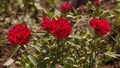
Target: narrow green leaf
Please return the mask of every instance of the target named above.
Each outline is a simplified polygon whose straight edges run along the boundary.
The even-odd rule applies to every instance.
[[[108,52],[104,53],[104,54],[114,58],[120,57],[120,54],[116,54],[115,52]]]
[[[32,55],[29,55],[27,56],[28,58],[35,67],[37,66],[37,61],[35,59]]]
[[[30,46],[34,48],[39,52],[40,52],[40,51],[39,47],[31,44],[29,44]]]

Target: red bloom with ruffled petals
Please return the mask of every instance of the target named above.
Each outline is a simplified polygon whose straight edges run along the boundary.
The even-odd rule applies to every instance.
[[[43,17],[42,20],[41,24],[42,28],[39,29],[44,30],[51,30],[51,24],[52,24],[51,20],[50,20],[47,18]]]
[[[7,38],[11,45],[15,46],[20,45],[22,46],[28,43],[29,42],[29,38],[31,34],[31,31],[28,29],[27,25],[21,24],[16,24],[18,25],[14,25],[16,26],[8,31],[8,35]]]
[[[111,27],[110,26],[108,22],[109,21],[103,20],[105,19],[100,20],[95,18],[95,19],[90,20],[89,24],[93,27],[98,35],[104,35],[110,32]]]
[[[47,30],[54,36],[58,39],[62,39],[67,37],[68,36],[72,33],[72,29],[70,23],[67,19],[62,18],[58,18],[57,20],[53,18],[51,18],[53,19],[48,21],[48,19],[45,20],[47,20],[47,24],[46,22],[42,22],[42,24],[46,25],[45,24],[48,26],[42,26],[42,28],[46,28],[46,30]],[[49,26],[48,24],[49,22]]]
[[[59,39],[61,39],[65,38],[71,34],[72,33],[72,29],[68,20],[63,18],[60,18],[56,21],[59,21],[56,23],[59,23],[59,26],[55,29],[50,32],[52,35]]]
[[[64,13],[65,13],[69,12],[72,7],[72,5],[70,4],[64,3],[61,7],[61,12]]]

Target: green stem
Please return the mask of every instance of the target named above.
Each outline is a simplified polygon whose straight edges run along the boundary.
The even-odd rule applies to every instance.
[[[11,58],[17,53],[20,47],[19,45],[15,50],[14,53],[9,57]]]

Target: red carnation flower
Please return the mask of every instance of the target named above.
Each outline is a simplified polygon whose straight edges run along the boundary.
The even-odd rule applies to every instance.
[[[16,46],[17,45],[21,45],[22,46],[29,42],[29,38],[31,34],[31,32],[28,28],[27,25],[20,24],[16,24],[18,25],[14,25],[16,26],[8,31],[8,35],[7,38],[11,45]]]
[[[53,29],[50,33],[57,38],[60,39],[66,38],[68,36],[72,33],[72,29],[68,20],[63,18],[59,18],[56,23],[59,23],[59,26],[55,29]]]
[[[72,6],[71,4],[64,3],[61,7],[61,11],[62,13],[66,13],[69,12]]]
[[[110,33],[110,28],[111,28],[109,24],[107,23],[109,22],[103,19],[101,20],[95,18],[95,19],[90,20],[89,24],[93,27],[98,35],[104,35],[108,33],[109,31]]]
[[[98,6],[99,4],[99,0],[95,0],[94,3],[95,6]]]
[[[97,28],[97,25],[96,25],[99,21],[99,19],[95,18],[91,20],[90,21],[89,23],[94,29]]]
[[[50,20],[47,18],[43,17],[42,19],[43,21],[41,23],[42,28],[39,29],[43,30],[51,30],[51,24],[52,24],[51,20]]]
[[[45,26],[42,26],[43,29],[45,29],[46,28],[46,30],[48,30],[52,35],[55,36],[56,38],[61,39],[65,38],[72,33],[72,29],[68,20],[63,18],[60,18],[57,20],[53,18],[52,20],[48,20],[48,19],[43,19],[43,21],[42,24],[44,24]],[[48,22],[46,23],[45,20]],[[50,24],[48,25],[48,24]],[[46,25],[45,24],[46,24]]]

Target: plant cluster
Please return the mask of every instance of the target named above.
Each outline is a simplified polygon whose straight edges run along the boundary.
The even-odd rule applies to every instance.
[[[56,0],[46,0],[44,1],[50,5],[52,9],[46,10],[48,9],[43,8],[37,4],[35,2],[35,4],[36,9],[42,10],[44,15],[38,18],[36,18],[40,21],[39,25],[35,23],[37,21],[32,21],[29,17],[26,16],[27,20],[26,18],[22,23],[16,24],[13,28],[9,29],[7,38],[10,44],[16,47],[16,50],[14,54],[15,54],[18,50],[20,55],[16,63],[18,67],[33,68],[35,67],[40,68],[98,68],[100,64],[101,64],[115,58],[118,59],[119,55],[120,56],[117,52],[117,50],[120,45],[119,46],[120,40],[120,36],[119,32],[114,38],[113,36],[114,32],[112,31],[115,31],[113,26],[111,24],[112,18],[110,12],[105,12],[104,7],[102,6],[104,2],[101,0],[96,0],[92,3],[93,2],[88,2],[85,6],[81,6],[77,8],[72,7],[72,4],[66,3],[68,2],[63,3],[60,7],[56,7],[59,6],[56,4],[58,4]],[[110,43],[111,41],[111,37],[113,42],[114,41],[115,41],[114,45]],[[32,7],[34,2],[30,2]],[[19,0],[17,0],[23,2],[25,1]],[[102,57],[99,60],[98,57]],[[22,4],[18,4],[22,6],[23,8]],[[24,7],[28,5],[27,3]],[[24,10],[27,12],[26,8]],[[12,57],[14,56],[13,54]]]

